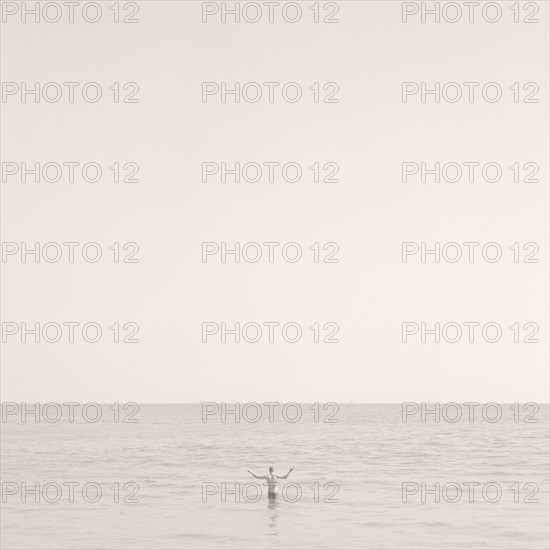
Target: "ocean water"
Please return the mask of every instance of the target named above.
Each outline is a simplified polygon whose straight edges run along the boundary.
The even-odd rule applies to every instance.
[[[1,533],[3,549],[359,549],[545,549],[549,547],[549,466],[548,405],[541,406],[536,423],[514,422],[512,412],[503,405],[503,420],[493,424],[479,417],[475,422],[402,422],[401,405],[349,405],[341,405],[333,423],[313,421],[313,411],[303,404],[301,421],[290,423],[277,414],[273,423],[265,415],[256,423],[211,417],[204,423],[201,418],[201,405],[140,405],[136,423],[113,423],[111,410],[105,406],[101,421],[88,424],[78,414],[74,423],[21,422],[10,418],[2,424],[2,471],[3,493]],[[279,476],[294,468],[287,480],[281,481],[279,498],[271,502],[264,485],[246,472],[247,468],[262,476],[272,464]],[[23,503],[19,484],[24,481],[32,489],[38,481],[52,503],[28,493]],[[421,483],[433,490],[439,482],[440,503],[428,490],[422,503]],[[403,503],[403,482],[413,493]],[[70,502],[68,483],[74,481],[74,502]],[[115,483],[119,483],[119,502],[115,502]],[[88,501],[82,495],[83,485],[88,484]],[[101,497],[97,500],[96,483],[102,488]],[[473,502],[469,501],[468,487],[473,488]],[[320,420],[329,414],[321,408]],[[239,487],[239,501],[232,490]],[[463,493],[458,500],[457,484]],[[57,496],[56,484],[63,489]],[[475,481],[479,486],[463,485]],[[498,499],[497,486],[503,491]]]

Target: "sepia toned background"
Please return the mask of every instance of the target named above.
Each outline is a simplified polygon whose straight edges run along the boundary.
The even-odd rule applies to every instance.
[[[16,176],[1,184],[2,242],[100,242],[105,257],[96,264],[84,262],[78,248],[76,262],[38,263],[12,255],[2,265],[2,322],[97,322],[104,330],[97,344],[75,341],[21,343],[19,335],[2,344],[1,396],[4,410],[18,411],[2,418],[2,501],[1,546],[9,549],[306,548],[497,550],[548,548],[549,487],[548,470],[548,2],[537,2],[539,24],[513,23],[512,2],[502,2],[503,20],[490,25],[478,15],[473,22],[402,22],[402,1],[338,1],[338,24],[313,24],[310,1],[302,1],[303,20],[248,23],[201,22],[201,1],[138,1],[137,24],[112,23],[113,8],[132,4],[107,0],[99,22],[26,23],[13,16],[0,28],[2,82],[99,82],[105,96],[99,103],[36,103],[11,97],[1,104],[1,162],[98,162],[106,172],[100,182],[21,183]],[[299,162],[305,173],[298,183],[202,182],[202,162]],[[505,93],[499,103],[473,102],[401,102],[401,82],[498,82]],[[299,82],[305,94],[299,103],[201,101],[201,83],[206,82]],[[301,342],[255,343],[201,342],[201,323],[298,322],[304,331]],[[504,169],[501,182],[401,182],[402,162],[496,162]],[[219,255],[202,262],[202,242],[299,242],[305,254],[301,262],[220,263]],[[493,265],[482,260],[478,248],[475,263],[401,261],[402,242],[499,242],[504,258]],[[402,343],[401,323],[496,322],[504,329],[500,343],[484,343],[478,327],[476,342],[421,343],[418,336]],[[204,499],[204,484],[239,486],[255,481],[246,470],[265,476],[271,466],[304,492],[298,501],[260,499],[252,503],[217,494]],[[205,419],[202,401],[217,402],[299,402],[306,414],[294,423],[278,413],[274,422],[217,414]],[[402,401],[433,409],[437,402],[495,402],[504,415],[493,423],[477,409],[475,421],[442,417],[403,416]],[[498,483],[504,493],[492,503],[479,490],[471,503],[465,489],[459,502],[415,495],[403,501],[403,484],[434,486]],[[96,502],[63,494],[55,504],[25,494],[23,486],[97,483],[104,495]],[[102,402],[102,421],[90,421],[78,406],[75,420],[48,420],[35,402]],[[109,88],[113,83],[138,82],[138,103],[112,103]],[[338,82],[338,103],[312,103],[309,88],[313,83]],[[313,183],[309,168],[314,162],[339,164],[338,183]],[[109,325],[137,322],[139,344],[114,344]],[[309,247],[314,243],[339,243],[338,263],[313,263]],[[508,87],[516,83],[537,82],[539,103],[514,103]],[[138,263],[114,263],[109,248],[114,243],[139,243]],[[139,183],[113,183],[109,165],[139,163]],[[514,263],[509,245],[537,242],[539,263]],[[314,343],[308,326],[338,323],[338,344]],[[514,183],[509,165],[539,164],[538,183]],[[514,343],[510,325],[538,323],[537,344]],[[136,502],[113,501],[115,483],[137,488]],[[327,487],[337,488],[336,502],[325,500]],[[527,16],[529,3],[519,2],[521,18]],[[327,423],[327,401],[335,421]]]
[[[139,344],[115,345],[105,337],[98,343],[22,344],[12,337],[2,350],[2,399],[165,402],[232,400],[398,402],[404,400],[453,400],[548,401],[548,185],[548,3],[538,2],[540,24],[515,24],[507,7],[501,22],[420,23],[417,17],[403,25],[400,2],[340,1],[339,24],[314,24],[306,7],[300,23],[201,23],[201,2],[139,2],[139,24],[89,23],[23,24],[13,17],[2,28],[2,81],[98,81],[106,94],[112,82],[138,82],[140,103],[22,103],[13,97],[2,105],[2,160],[17,162],[98,161],[102,166],[131,161],[140,164],[139,184],[6,182],[2,186],[2,241],[100,242],[105,252],[112,242],[136,241],[140,247],[139,264],[23,263],[11,257],[3,267],[3,321],[95,321],[108,328],[114,321],[139,323]],[[498,263],[401,263],[402,241],[497,241],[506,250],[514,241],[539,243],[539,264],[514,264],[509,258]],[[313,242],[338,242],[339,264],[244,263],[201,262],[201,242],[298,241],[306,251]],[[306,170],[314,161],[339,163],[339,184],[315,184],[310,181],[266,184],[201,182],[201,162],[296,161]],[[507,169],[500,183],[401,183],[401,162],[496,161],[504,168],[515,162],[538,162],[538,184],[514,184]],[[307,95],[298,104],[201,101],[201,82],[297,81],[307,93],[312,82],[338,82],[338,104],[313,103]],[[505,333],[500,343],[433,344],[401,343],[401,322],[498,321]],[[401,103],[401,82],[498,81],[507,95],[498,103]],[[201,343],[201,322],[300,322],[305,335],[300,343]],[[313,344],[308,325],[335,321],[340,327],[338,345]],[[508,85],[532,81],[541,85],[537,104],[512,103]],[[514,344],[508,326],[515,322],[540,324],[539,344]]]

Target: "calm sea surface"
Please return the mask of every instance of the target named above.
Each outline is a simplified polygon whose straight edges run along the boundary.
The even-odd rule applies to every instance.
[[[333,423],[315,422],[309,405],[302,405],[303,417],[297,424],[283,421],[279,411],[272,424],[266,415],[257,423],[227,421],[221,424],[219,416],[201,422],[201,405],[141,405],[136,417],[139,423],[113,423],[113,413],[105,406],[101,422],[86,424],[78,414],[75,423],[20,422],[11,418],[2,425],[2,466],[3,496],[1,528],[3,549],[242,549],[356,549],[547,549],[549,545],[549,466],[548,405],[541,406],[536,424],[513,422],[513,413],[503,405],[505,419],[493,424],[484,421],[449,423],[401,422],[401,405],[353,405],[341,405]],[[295,467],[287,481],[281,481],[279,499],[269,502],[264,484],[247,473],[246,469],[264,475],[271,464],[280,476]],[[57,502],[35,501],[35,495],[7,494],[23,481],[31,489],[51,483],[45,496],[57,501],[56,484],[63,490]],[[428,491],[423,504],[420,483],[430,490],[440,483],[440,503]],[[88,501],[96,498],[98,483],[103,491],[97,503],[85,501],[81,488],[88,483]],[[401,493],[404,482],[412,493],[404,504]],[[74,502],[70,502],[68,482],[74,482]],[[235,486],[247,492],[236,503]],[[474,489],[474,502],[469,502],[468,486]],[[499,499],[496,485],[483,486],[492,482],[503,490]],[[321,408],[320,419],[330,414]],[[115,503],[116,482],[120,501]],[[123,498],[140,501],[123,503]],[[257,490],[263,493],[255,503]]]

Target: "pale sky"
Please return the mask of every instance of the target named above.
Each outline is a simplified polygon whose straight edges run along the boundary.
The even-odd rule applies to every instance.
[[[2,399],[8,401],[185,402],[212,401],[392,402],[409,401],[548,401],[548,25],[514,23],[508,10],[499,23],[401,23],[401,2],[341,2],[338,24],[313,24],[311,10],[297,23],[221,24],[217,18],[202,24],[200,2],[141,2],[138,24],[86,23],[23,24],[16,18],[2,26],[2,81],[7,82],[98,82],[105,95],[98,103],[86,103],[78,94],[74,103],[21,102],[16,94],[2,104],[2,162],[97,162],[105,172],[100,182],[22,183],[15,175],[2,185],[2,242],[100,242],[104,255],[98,263],[87,263],[77,254],[75,263],[22,262],[16,254],[2,264],[2,318],[4,322],[98,322],[104,335],[96,345],[84,342],[22,343],[19,336],[10,336],[2,351]],[[401,242],[499,242],[504,252],[501,262],[402,263]],[[401,182],[402,162],[496,162],[504,169],[501,182]],[[221,263],[218,256],[201,261],[201,242],[299,242],[305,255],[300,262]],[[417,96],[402,103],[402,82],[499,82],[504,92],[500,102],[421,103]],[[420,343],[418,338],[402,344],[401,323],[498,322],[504,330],[501,342]],[[299,342],[221,343],[219,337],[201,342],[201,323],[298,322],[304,333]],[[297,162],[304,171],[300,182],[202,182],[202,163]],[[299,82],[305,94],[300,102],[221,102],[218,95],[201,102],[201,83]],[[113,183],[110,167],[114,162],[139,164],[139,183]],[[138,344],[114,344],[111,327],[114,322],[139,324]],[[514,183],[509,168],[514,163],[537,162],[539,183]],[[114,243],[138,242],[138,263],[114,263],[109,248]],[[313,183],[309,165],[337,162],[339,183]],[[539,104],[513,103],[513,83],[537,82]],[[138,82],[137,104],[112,102],[112,83]],[[309,85],[337,82],[339,103],[314,103]],[[539,263],[514,263],[509,245],[537,242]],[[337,322],[339,344],[313,343],[311,325]],[[313,263],[310,245],[338,242],[338,263]],[[510,325],[539,323],[538,344],[514,343]],[[548,3],[538,2],[542,22],[548,19]]]

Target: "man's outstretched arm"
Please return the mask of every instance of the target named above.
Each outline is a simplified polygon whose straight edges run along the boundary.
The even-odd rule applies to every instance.
[[[258,479],[266,479],[267,476],[258,476],[253,473],[249,470],[246,471],[251,474],[254,477]]]
[[[293,471],[294,467],[291,467],[286,475],[282,476],[277,476],[278,478],[283,479],[287,479],[291,472]]]

